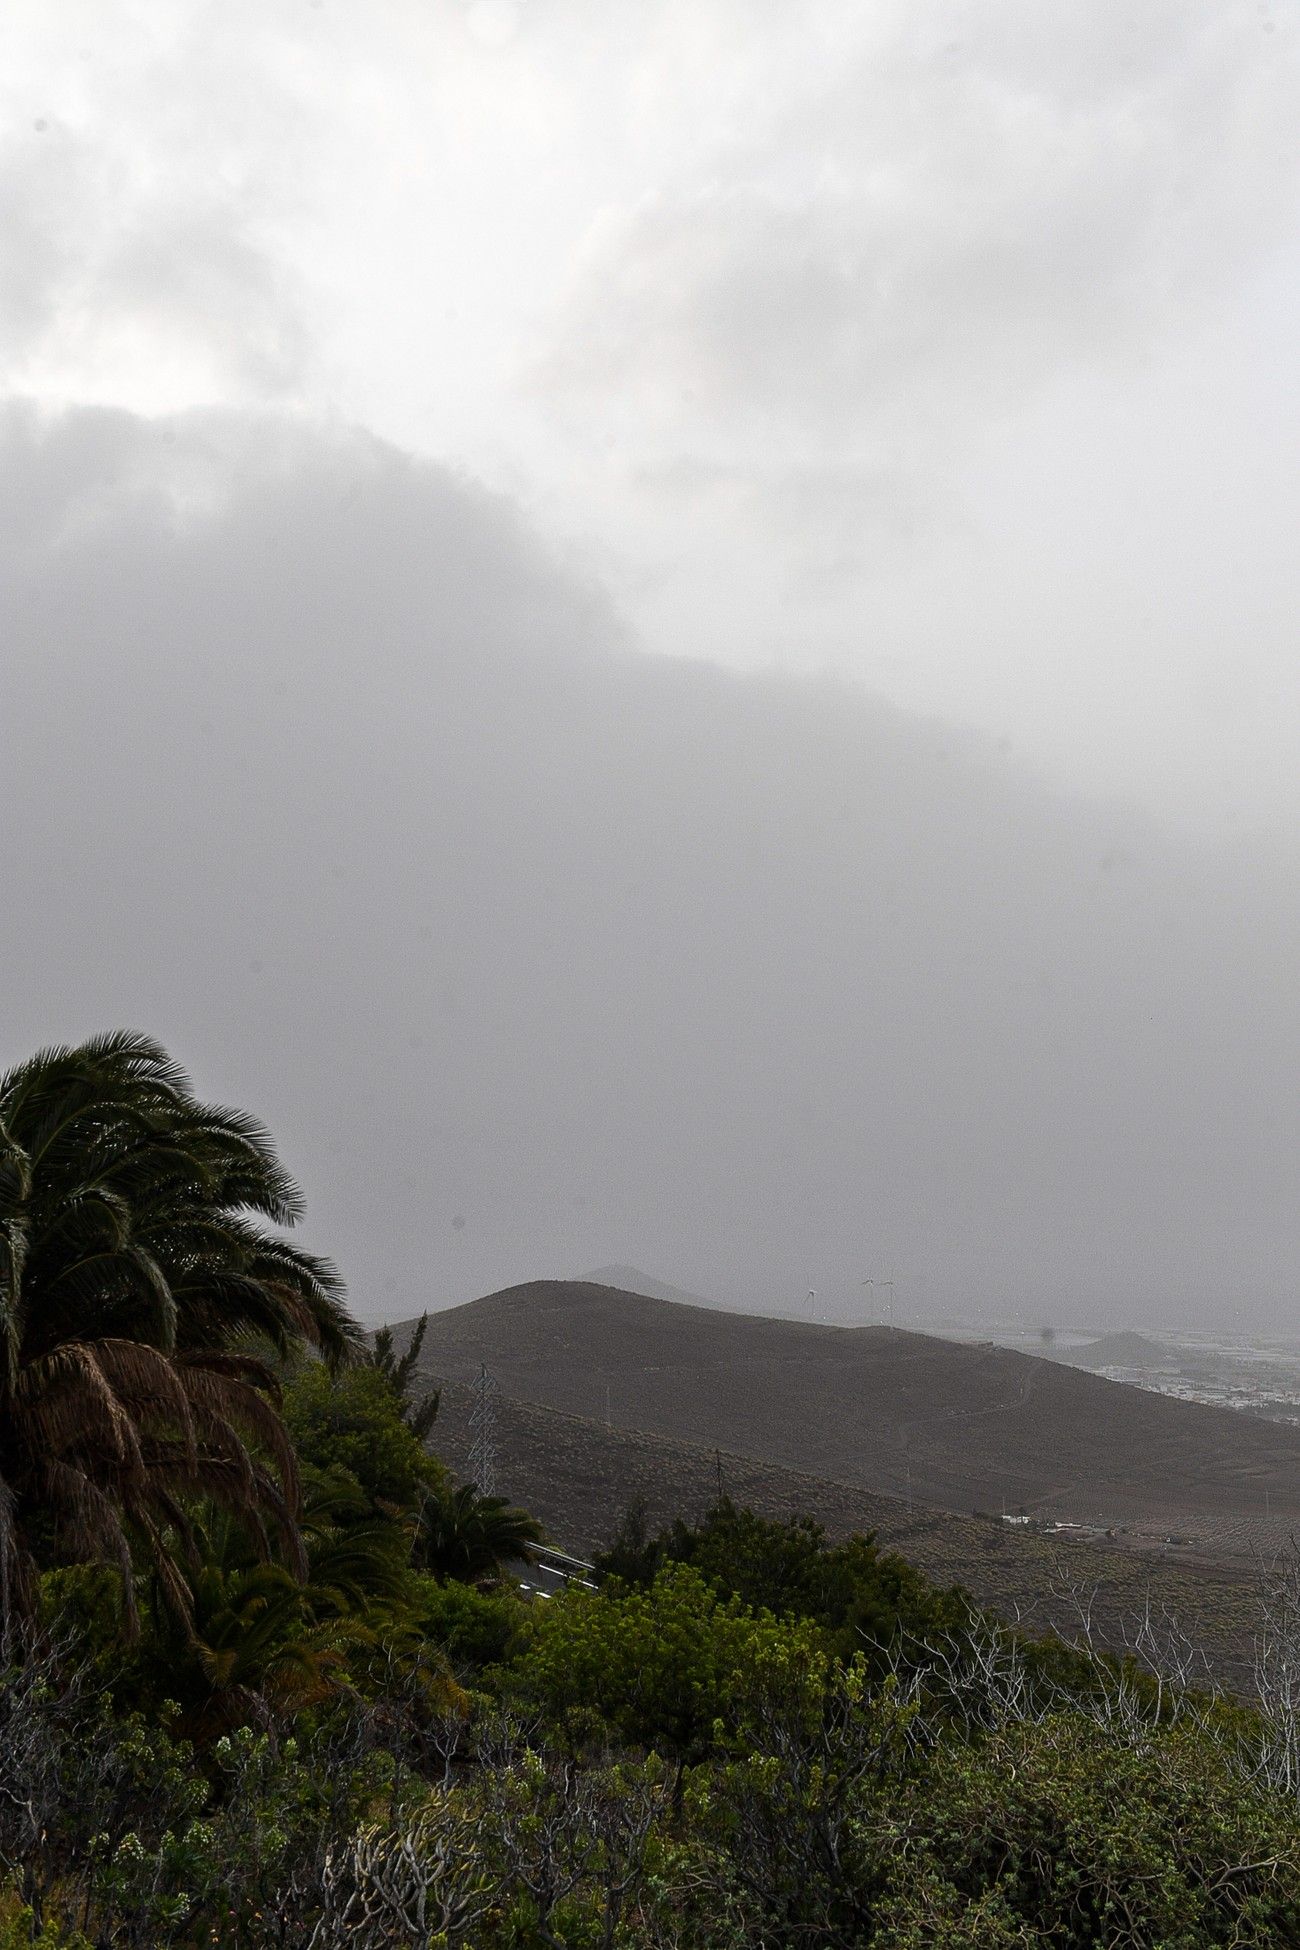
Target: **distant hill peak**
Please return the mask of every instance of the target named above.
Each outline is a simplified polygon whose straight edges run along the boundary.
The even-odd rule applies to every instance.
[[[714,1307],[718,1303],[658,1279],[626,1264],[610,1264],[578,1276],[579,1282],[694,1307]]]
[[[1091,1369],[1114,1367],[1148,1369],[1172,1364],[1174,1357],[1169,1348],[1133,1330],[1124,1330],[1105,1335],[1094,1341],[1063,1351],[1058,1358]]]

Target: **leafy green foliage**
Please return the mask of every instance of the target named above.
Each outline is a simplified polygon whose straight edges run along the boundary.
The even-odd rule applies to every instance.
[[[405,1352],[399,1357],[395,1354],[394,1333],[392,1327],[384,1326],[375,1333],[372,1352],[372,1364],[385,1376],[398,1402],[403,1419],[419,1441],[425,1442],[431,1432],[440,1407],[441,1391],[435,1390],[416,1397],[412,1385],[416,1378],[428,1326],[428,1312],[421,1315]]]
[[[627,1742],[686,1759],[697,1758],[714,1746],[716,1722],[734,1719],[745,1691],[798,1676],[801,1683],[821,1680],[829,1663],[824,1637],[814,1623],[753,1612],[736,1597],[722,1597],[693,1567],[671,1563],[645,1588],[610,1586],[596,1592],[574,1587],[533,1612],[524,1648],[511,1670],[511,1685],[520,1697],[575,1734],[601,1724]]]
[[[58,1923],[40,1924],[31,1908],[25,1904],[12,1906],[7,1913],[0,1912],[0,1950],[94,1950],[89,1940],[79,1931],[68,1932]]]
[[[690,1563],[713,1588],[734,1594],[751,1608],[768,1610],[779,1616],[810,1618],[826,1628],[840,1656],[891,1651],[905,1644],[963,1632],[971,1618],[971,1602],[960,1589],[939,1590],[896,1554],[880,1552],[872,1538],[859,1535],[831,1544],[823,1527],[807,1516],[780,1521],[763,1518],[723,1498],[696,1527],[679,1520],[655,1536],[649,1535],[642,1510],[634,1507],[625,1516],[607,1554],[597,1560],[600,1571],[643,1586],[667,1563]]]
[[[440,1581],[430,1576],[418,1576],[411,1581],[411,1622],[424,1640],[440,1649],[457,1672],[476,1671],[502,1664],[508,1660],[526,1628],[527,1608],[510,1588],[484,1590],[458,1581]]]
[[[884,1863],[875,1943],[883,1950],[920,1950],[936,1942],[984,1950],[1010,1950],[1031,1940],[1078,1950],[1094,1945],[1271,1946],[1300,1942],[1300,1838],[1294,1806],[1244,1791],[1222,1748],[1200,1731],[1157,1729],[1141,1744],[1123,1742],[1079,1714],[1035,1724],[1018,1724],[975,1746],[948,1746],[891,1801],[878,1796],[872,1811]]]
[[[1300,1940],[1300,1807],[1252,1780],[1237,1728],[1189,1704],[1172,1725],[1135,1699],[1137,1717],[1102,1722],[1085,1709],[1005,1711],[984,1727],[931,1712],[920,1680],[876,1678],[865,1658],[839,1659],[822,1624],[751,1609],[687,1565],[671,1562],[647,1585],[571,1591],[546,1604],[415,1577],[414,1615],[447,1646],[473,1647],[477,1695],[418,1701],[393,1663],[384,1678],[295,1711],[292,1731],[237,1727],[197,1752],[176,1736],[178,1709],[162,1704],[152,1716],[117,1712],[78,1659],[31,1664],[0,1685],[0,1860],[12,1877],[8,1927],[49,1950],[107,1949],[370,1950],[436,1942],[469,1950],[618,1946],[623,1949],[924,1950],[935,1944],[1002,1950],[1042,1942],[1073,1950],[1276,1946]],[[224,1597],[231,1615],[254,1586],[231,1576]],[[243,1622],[233,1638],[204,1612],[208,1634],[245,1649]],[[423,1937],[402,1920],[424,1916]]]
[[[296,1374],[285,1391],[284,1419],[303,1467],[327,1478],[341,1471],[357,1485],[372,1512],[393,1513],[418,1506],[426,1493],[442,1485],[446,1474],[403,1418],[400,1401],[385,1373],[372,1365],[360,1365],[332,1375],[322,1364],[310,1364]]]

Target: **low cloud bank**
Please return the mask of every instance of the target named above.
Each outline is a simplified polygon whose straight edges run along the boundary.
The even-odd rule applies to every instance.
[[[452,1303],[508,1281],[619,1260],[728,1302],[796,1306],[815,1287],[828,1311],[860,1302],[859,1280],[894,1270],[900,1315],[1002,1305],[1051,1320],[1234,1321],[1289,1328],[1297,1251],[1300,886],[1292,856],[1173,838],[1136,814],[1061,797],[974,735],[900,714],[846,684],[735,675],[640,654],[606,600],[551,562],[513,509],[458,478],[358,436],[230,415],[154,422],[89,410],[45,420],[11,409],[0,440],[0,563],[4,1059],[114,1023],[164,1036],[208,1093],[250,1105],[271,1123],[309,1191],[311,1240],[342,1260],[360,1312],[374,1318]]]

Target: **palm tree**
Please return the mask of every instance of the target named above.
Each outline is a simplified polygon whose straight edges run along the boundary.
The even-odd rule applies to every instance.
[[[177,1692],[188,1694],[182,1725],[187,1737],[203,1742],[238,1725],[319,1705],[347,1685],[346,1654],[369,1634],[361,1621],[345,1619],[322,1624],[313,1618],[307,1590],[280,1564],[261,1562],[230,1572],[215,1563],[204,1564],[193,1582],[194,1628],[190,1644],[172,1666],[172,1684]]]
[[[239,1522],[222,1511],[202,1534],[201,1565],[192,1581],[192,1630],[182,1635],[164,1618],[160,1641],[169,1695],[182,1703],[182,1731],[201,1744],[243,1722],[261,1723],[323,1702],[384,1675],[380,1693],[390,1710],[401,1694],[409,1704],[460,1714],[467,1706],[444,1654],[421,1635],[409,1607],[409,1523],[373,1519],[368,1500],[343,1470],[309,1475],[300,1523],[307,1554],[307,1579],[298,1582],[279,1564],[258,1561]]]
[[[6,1632],[34,1608],[36,1565],[42,1561],[110,1561],[120,1566],[127,1623],[134,1626],[133,1548],[151,1560],[169,1605],[188,1618],[191,1600],[170,1546],[195,1556],[186,1499],[205,1495],[239,1512],[268,1556],[272,1531],[293,1570],[303,1569],[295,1459],[280,1419],[274,1361],[310,1346],[335,1364],[359,1351],[361,1341],[334,1268],[269,1229],[290,1227],[301,1215],[301,1199],[262,1127],[242,1113],[202,1104],[162,1047],[144,1036],[118,1031],[77,1046],[45,1050],[0,1078],[0,1612]]]
[[[545,1532],[538,1521],[522,1509],[509,1505],[505,1498],[481,1496],[473,1484],[449,1485],[431,1492],[422,1506],[414,1543],[413,1561],[444,1581],[477,1582],[496,1577],[508,1563],[531,1561],[535,1546],[545,1541]]]

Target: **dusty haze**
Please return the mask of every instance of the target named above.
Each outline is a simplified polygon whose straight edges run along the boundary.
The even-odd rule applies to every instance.
[[[1057,1318],[1289,1321],[1296,1263],[1300,904],[1292,855],[1278,844],[1177,840],[1146,817],[1066,797],[979,737],[902,714],[841,682],[736,674],[638,652],[602,595],[556,569],[510,507],[369,440],[238,418],[152,424],[104,412],[5,423],[4,1034],[11,1052],[114,1022],[147,1024],[189,1062],[207,1092],[253,1106],[270,1122],[309,1189],[312,1237],[336,1251],[368,1316],[459,1300],[517,1278],[626,1260],[715,1298],[779,1305],[894,1269],[900,1313],[1006,1303]]]
[[[340,1258],[365,1318],[398,1317],[522,1280],[624,1263],[715,1301],[843,1315],[892,1272],[899,1319],[1012,1309],[1030,1321],[1294,1327],[1300,1169],[1298,475],[1300,25],[1268,0],[896,0],[795,9],[761,0],[234,1],[220,9],[16,0],[0,26],[0,1062],[117,1023],[163,1036],[206,1091],[262,1113],[307,1187],[311,1241]]]

